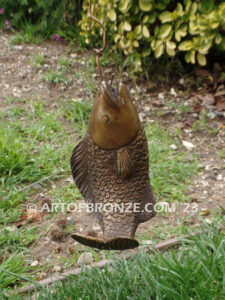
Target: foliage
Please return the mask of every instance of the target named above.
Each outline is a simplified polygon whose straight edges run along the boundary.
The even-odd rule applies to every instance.
[[[225,51],[225,2],[212,0],[208,1],[190,0],[177,1],[167,0],[156,1],[138,0],[133,1],[129,0],[95,0],[93,4],[93,14],[106,26],[107,32],[107,39],[112,45],[113,49],[120,48],[126,56],[130,57],[130,62],[133,66],[135,71],[141,70],[142,65],[149,62],[149,57],[154,55],[155,59],[165,55],[172,57],[182,52],[187,63],[206,65],[206,55],[215,48],[219,51]],[[96,44],[101,42],[99,31],[99,25],[88,17],[87,11],[89,0],[84,0],[82,19],[79,23],[81,30],[81,35],[85,37],[86,44]]]
[[[69,0],[64,1],[56,0],[44,1],[46,0],[0,0],[0,27],[9,29],[13,27],[18,29],[25,33],[26,37],[25,42],[33,41],[33,37],[35,40],[37,35],[43,38],[47,38],[48,37],[59,29],[69,25],[75,26],[80,15],[80,9],[82,0],[75,1]]]
[[[224,278],[225,271],[224,266],[225,252],[224,241],[224,231],[219,229],[214,226],[214,228],[207,228],[208,232],[204,232],[200,235],[188,240],[177,250],[172,250],[162,253],[156,252],[153,254],[140,253],[128,261],[119,258],[111,267],[106,267],[102,270],[95,268],[89,271],[83,272],[76,276],[72,276],[65,282],[60,282],[52,287],[52,291],[47,288],[42,289],[36,299],[138,299],[223,299],[225,295]]]

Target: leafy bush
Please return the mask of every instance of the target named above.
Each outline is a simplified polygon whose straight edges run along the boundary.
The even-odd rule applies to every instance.
[[[199,1],[185,0],[181,1],[165,0],[95,0],[92,5],[94,14],[106,26],[107,32],[107,41],[111,43],[113,49],[118,48],[122,49],[123,53],[129,57],[133,63],[134,71],[139,71],[145,59],[151,56],[158,58],[164,55],[171,57],[183,52],[186,62],[194,64],[197,63],[203,66],[207,63],[206,56],[214,47],[219,51],[225,51],[225,5],[224,1],[207,0]],[[98,24],[89,18],[87,13],[89,0],[85,0],[83,4],[83,12],[82,19],[79,23],[81,30],[81,35],[85,37],[86,44],[97,44],[101,42],[99,31],[101,31]]]
[[[64,1],[58,0],[51,0],[47,1],[43,0],[0,0],[0,27],[7,28],[13,27],[21,30],[24,32],[31,30],[33,35],[38,34],[46,38],[53,33],[55,33],[59,28],[63,28],[64,25],[70,23],[75,26],[79,18],[80,14],[80,8],[82,0],[75,1],[69,0]],[[31,24],[34,27],[30,27]]]

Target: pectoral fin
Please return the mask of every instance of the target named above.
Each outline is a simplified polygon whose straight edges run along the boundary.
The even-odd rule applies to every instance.
[[[128,152],[126,149],[127,148],[123,148],[117,151],[117,156],[118,174],[123,178],[125,178],[132,172],[133,164]]]

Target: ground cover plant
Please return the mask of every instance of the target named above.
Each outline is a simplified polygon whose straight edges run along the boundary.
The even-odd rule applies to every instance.
[[[118,258],[111,267],[107,267],[102,270],[95,268],[91,271],[87,270],[79,275],[69,277],[67,281],[56,284],[50,289],[42,289],[37,295],[37,299],[104,299],[191,299],[223,299],[225,296],[225,288],[224,284],[225,268],[224,264],[225,256],[225,248],[224,229],[205,225],[201,234],[186,241],[177,249],[166,251],[163,253],[154,252],[150,255],[143,252],[133,257],[128,261]],[[20,296],[16,296],[12,299],[21,299]]]

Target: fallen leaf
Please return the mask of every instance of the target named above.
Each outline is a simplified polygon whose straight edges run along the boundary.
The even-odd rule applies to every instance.
[[[216,91],[215,97],[219,97],[225,95],[225,88],[224,90],[219,90],[217,93]]]
[[[33,222],[37,222],[42,216],[39,210],[35,209],[31,209],[33,210],[28,210],[25,214],[21,215],[20,219],[16,224],[17,227],[20,227],[26,224]]]
[[[153,100],[151,103],[152,105],[160,107],[160,106],[164,106],[164,104],[159,100]]]
[[[69,245],[68,249],[71,255],[73,255],[75,252],[76,251],[74,247],[70,246]]]
[[[225,110],[225,98],[223,99],[218,99],[216,103],[216,106],[219,111],[221,111]]]
[[[177,96],[177,94],[174,88],[172,87],[170,91],[170,94],[175,97]]]
[[[201,213],[200,211],[200,216],[208,216],[210,214],[210,210],[208,209],[202,209]]]
[[[176,122],[174,125],[175,128],[181,129],[185,128],[185,123],[181,122]]]
[[[210,75],[210,72],[208,70],[201,68],[197,66],[194,68],[195,75],[199,77],[208,76]]]
[[[203,95],[205,96],[199,95],[198,97],[202,102],[203,107],[204,106],[213,105],[215,103],[215,99],[213,95],[208,93],[209,94]]]

